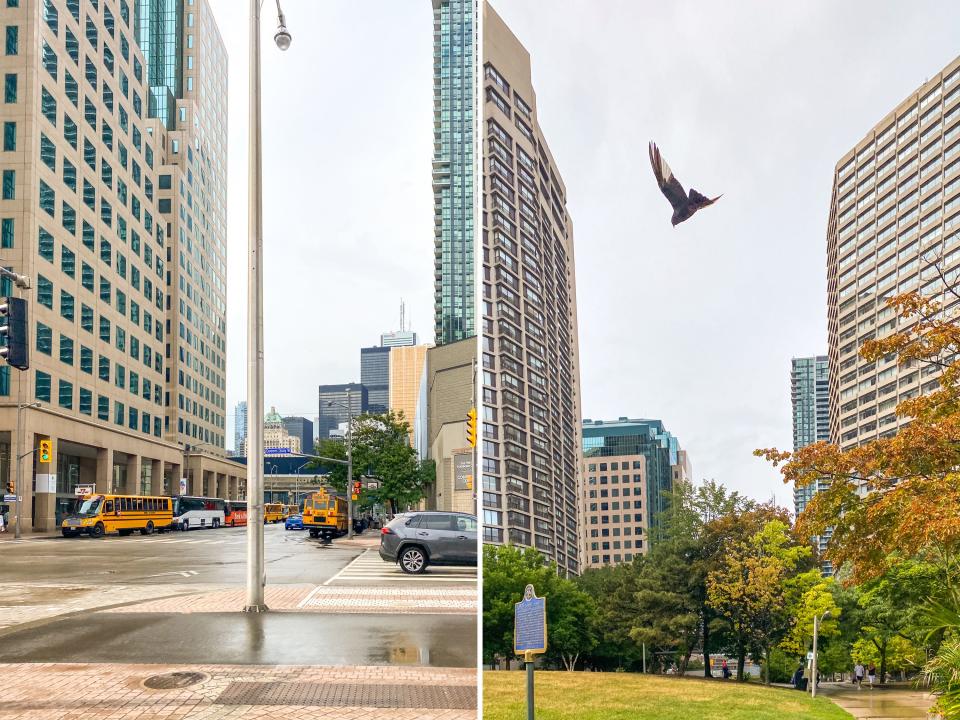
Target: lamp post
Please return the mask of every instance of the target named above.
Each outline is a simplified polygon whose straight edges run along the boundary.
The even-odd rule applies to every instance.
[[[813,638],[811,676],[812,687],[811,692],[812,697],[816,697],[817,691],[818,641],[819,625],[825,620],[831,618],[831,611],[826,611],[821,615],[814,615],[814,621]]]
[[[248,396],[248,510],[250,517],[247,526],[247,575],[245,612],[262,612],[267,610],[264,600],[265,576],[264,567],[263,520],[263,402],[264,381],[263,336],[263,287],[262,176],[260,18],[262,0],[250,0],[249,11],[250,76],[249,81],[249,119],[248,274],[247,376]],[[277,0],[278,29],[274,37],[277,46],[282,52],[289,48],[292,39],[286,28],[284,15]]]
[[[311,464],[312,461],[308,461],[297,468],[295,482],[295,504],[299,506],[299,488],[300,480],[299,482],[300,473],[302,469]]]
[[[21,469],[21,462],[23,457],[33,454],[33,450],[27,453],[21,453],[22,442],[21,419],[22,410],[29,408],[38,408],[42,405],[38,402],[28,403],[22,403],[18,402],[17,411],[16,444],[15,494],[16,492],[15,509],[15,518],[14,539],[21,539],[21,510],[22,506]],[[22,384],[22,376],[18,384],[18,393],[21,393]]]
[[[353,420],[351,398],[351,389],[348,387],[346,391],[346,404],[333,401],[328,401],[328,407],[335,406],[346,408],[348,415],[348,426],[346,436],[346,442],[348,473],[347,484],[348,539],[353,538],[353,512],[352,489],[353,477],[352,473],[353,469],[352,458],[352,424]]]

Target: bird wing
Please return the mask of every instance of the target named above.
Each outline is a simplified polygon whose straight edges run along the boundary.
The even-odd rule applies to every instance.
[[[714,198],[708,198],[696,190],[691,188],[689,192],[689,203],[692,209],[696,210],[711,205],[717,201],[722,196],[718,196]]]
[[[686,205],[688,201],[686,192],[674,175],[671,169],[661,155],[659,150],[655,143],[649,142],[649,148],[650,160],[656,179],[661,190],[672,206],[676,210]]]

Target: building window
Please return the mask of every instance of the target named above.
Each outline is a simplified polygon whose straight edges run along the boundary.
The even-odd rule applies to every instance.
[[[51,376],[47,373],[37,370],[35,374],[35,396],[36,400],[50,403],[51,391]]]
[[[5,121],[3,131],[3,150],[7,152],[16,151],[17,135],[16,131],[17,127],[16,122],[9,121]]]
[[[41,353],[52,356],[52,331],[50,327],[38,322],[37,325],[37,329],[36,350]]]
[[[5,73],[4,92],[4,102],[8,104],[16,103],[18,99],[18,75],[15,73]]]
[[[42,275],[37,275],[37,300],[39,304],[50,309],[53,309],[53,285],[51,281]]]
[[[73,409],[73,384],[64,380],[59,380],[59,386],[58,399],[60,407],[67,409]]]
[[[75,318],[75,301],[74,296],[65,290],[61,290],[60,297],[60,312],[62,317],[72,322]]]
[[[89,390],[84,388],[80,388],[79,393],[79,411],[83,414],[90,416],[92,416],[92,392]]]
[[[15,199],[15,195],[16,175],[14,170],[4,170],[2,176],[2,200],[11,200]]]
[[[0,248],[13,248],[15,245],[15,218],[3,218],[0,222]]]
[[[72,366],[74,362],[74,344],[72,339],[62,334],[60,336],[60,361]]]
[[[6,50],[5,52],[7,56],[16,55],[18,54],[18,40],[19,36],[18,31],[19,30],[18,26],[6,26]]]

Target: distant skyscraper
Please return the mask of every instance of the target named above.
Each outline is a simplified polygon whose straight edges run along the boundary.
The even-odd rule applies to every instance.
[[[881,119],[859,142],[841,157],[835,169],[827,235],[830,425],[832,442],[847,450],[880,437],[891,437],[910,419],[897,417],[895,409],[900,402],[938,388],[939,367],[910,361],[900,366],[895,352],[875,362],[860,357],[859,350],[865,340],[886,337],[907,327],[884,302],[893,295],[919,289],[924,296],[955,304],[934,264],[939,263],[943,275],[956,283],[960,256],[960,156],[960,56],[938,71]]]
[[[381,336],[381,346],[386,347],[390,347],[413,346],[417,345],[417,334],[412,331],[406,331],[403,330],[384,333]]]
[[[579,573],[578,480],[581,470],[579,369],[573,232],[563,180],[538,123],[529,53],[490,6],[484,2],[483,209],[484,276],[483,291],[484,333],[482,341],[483,469],[484,541],[536,548],[568,573]]]
[[[319,386],[319,410],[318,423],[320,440],[329,438],[331,430],[335,430],[339,424],[348,422],[347,397],[347,390],[350,390],[349,406],[354,418],[368,411],[368,392],[366,387],[359,383],[349,383],[347,384],[323,385]]]
[[[475,336],[474,213],[474,177],[476,37],[476,0],[432,0],[434,25],[434,129],[433,184],[435,207],[435,343],[439,345]]]
[[[282,418],[282,424],[284,428],[290,436],[300,438],[300,443],[301,451],[308,454],[314,452],[314,429],[313,422],[303,417],[292,416]]]
[[[394,347],[389,354],[389,409],[395,412],[402,412],[411,429],[410,438],[412,444],[416,422],[417,403],[420,396],[420,385],[423,378],[428,346],[420,345],[409,347]]]
[[[829,441],[829,389],[828,356],[823,356],[793,358],[791,370],[791,394],[793,417],[793,445],[796,450],[819,441]],[[815,492],[823,487],[811,485],[794,489],[795,512],[799,516]]]
[[[629,561],[648,550],[651,534],[655,540],[659,520],[657,515],[668,507],[665,494],[673,490],[677,482],[690,480],[692,473],[687,455],[680,447],[678,439],[665,429],[661,420],[620,418],[616,421],[583,421],[583,450],[584,480],[582,488],[582,513],[581,524],[585,549],[584,568]]]
[[[389,405],[389,363],[390,347],[369,347],[361,349],[361,383],[367,389],[368,397],[367,411],[376,414],[386,413]]]
[[[234,450],[239,453],[243,443],[247,436],[247,401],[242,401],[236,404],[235,413],[235,439]]]

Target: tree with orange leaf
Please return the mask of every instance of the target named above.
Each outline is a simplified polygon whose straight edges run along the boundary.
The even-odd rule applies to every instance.
[[[956,558],[960,543],[960,320],[953,311],[945,312],[942,303],[913,291],[887,299],[887,305],[899,313],[902,331],[865,342],[859,351],[862,357],[873,362],[896,359],[900,366],[919,366],[940,372],[938,389],[900,402],[895,410],[899,417],[910,421],[895,434],[845,451],[825,442],[816,443],[792,453],[769,449],[754,451],[781,469],[784,481],[804,486],[826,478],[830,487],[815,495],[797,521],[798,532],[809,537],[833,529],[826,556],[838,567],[848,565],[856,582],[880,577],[897,559],[932,553],[947,571],[948,577],[955,577]],[[960,294],[947,287],[957,300]]]

